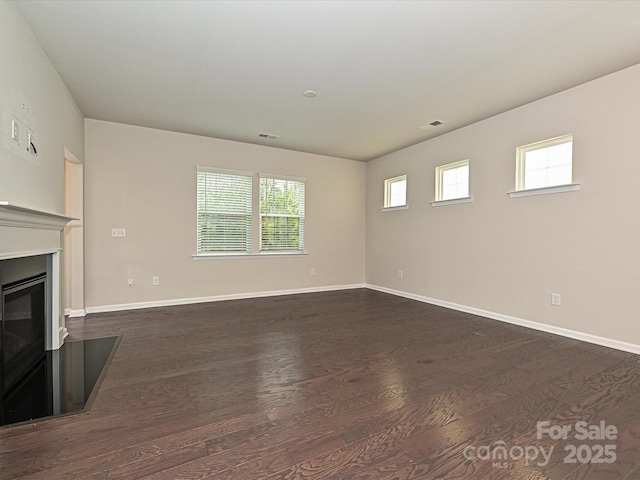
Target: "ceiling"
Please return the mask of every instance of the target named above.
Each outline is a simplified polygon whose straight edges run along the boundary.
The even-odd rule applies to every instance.
[[[168,1],[86,1],[22,0],[15,2],[86,117],[366,161],[613,72],[640,63],[640,1]],[[427,125],[435,119],[447,122],[435,128]],[[260,132],[280,137],[272,140],[258,137]],[[318,93],[313,99],[303,95],[308,89]]]

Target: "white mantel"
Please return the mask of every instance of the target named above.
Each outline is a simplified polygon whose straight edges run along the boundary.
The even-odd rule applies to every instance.
[[[40,255],[47,255],[47,277],[50,284],[50,306],[47,310],[48,316],[48,322],[46,330],[46,350],[53,350],[59,349],[68,333],[64,325],[61,309],[61,265],[60,256],[62,249],[62,231],[64,227],[72,218],[62,215],[38,210],[13,204],[7,201],[0,201],[0,260],[11,259]]]

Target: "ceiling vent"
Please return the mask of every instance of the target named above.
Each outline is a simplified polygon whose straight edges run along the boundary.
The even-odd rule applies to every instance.
[[[267,139],[274,140],[280,138],[278,135],[269,134],[267,133],[259,133],[258,136],[259,137]]]
[[[427,124],[420,127],[418,128],[425,130],[432,128],[437,127],[445,123],[447,123],[443,121],[437,119]]]

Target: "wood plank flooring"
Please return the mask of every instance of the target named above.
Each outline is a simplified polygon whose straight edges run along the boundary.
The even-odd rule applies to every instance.
[[[122,339],[90,412],[0,429],[0,479],[30,478],[35,479],[379,479],[640,479],[640,357],[629,354],[373,291],[353,290],[232,301],[95,315],[67,321],[72,339],[120,335]],[[614,425],[619,433],[614,440],[576,440],[576,421],[591,425]],[[573,428],[566,440],[537,435],[537,421]],[[605,445],[614,445],[615,462],[603,463],[590,462]],[[541,454],[528,463],[521,453],[553,449],[546,464]],[[576,463],[566,463],[569,445],[582,446]],[[499,446],[505,447],[508,456],[485,460],[482,452],[500,453]]]

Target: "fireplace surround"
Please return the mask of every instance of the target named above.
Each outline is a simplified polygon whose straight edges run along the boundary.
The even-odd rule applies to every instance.
[[[67,334],[61,307],[61,280],[62,230],[71,218],[61,215],[16,205],[6,201],[0,201],[0,367],[0,392],[3,408],[0,416],[4,418],[5,403],[17,395],[15,391],[21,390],[25,380],[37,374],[42,369],[38,367],[53,352],[57,352],[61,347]]]
[[[72,218],[62,215],[38,210],[13,204],[6,201],[0,201],[0,285],[6,285],[45,273],[47,278],[46,285],[44,348],[48,350],[56,350],[61,347],[67,334],[61,304],[61,283],[62,229]]]

